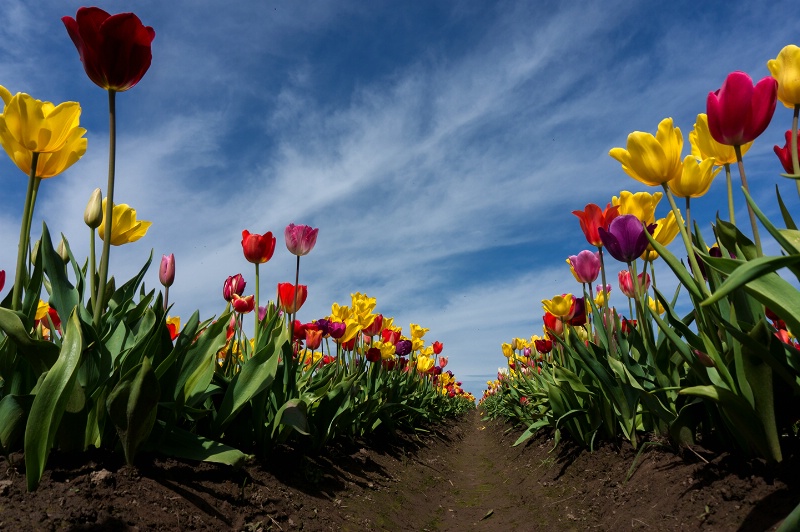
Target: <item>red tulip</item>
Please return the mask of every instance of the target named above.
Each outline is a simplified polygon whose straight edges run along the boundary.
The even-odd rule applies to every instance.
[[[627,270],[623,270],[619,272],[618,277],[620,289],[625,296],[629,298],[633,298],[636,297],[636,291],[633,285],[633,279],[631,273]],[[644,294],[649,289],[651,282],[651,276],[644,272],[637,276],[640,289]]]
[[[305,301],[308,294],[306,285],[297,285],[297,293],[295,296],[295,285],[291,283],[279,283],[277,286],[279,303],[282,310],[287,313],[294,313],[301,308]]]
[[[709,93],[707,99],[707,113],[710,135],[719,143],[732,146],[742,145],[752,141],[765,131],[771,120],[776,106],[778,85],[777,80],[770,76],[763,78],[754,86],[751,77],[745,73],[736,71],[729,74],[720,89]]]
[[[306,346],[308,349],[315,350],[320,347],[323,334],[323,330],[315,330],[307,327],[305,330],[305,336]]]
[[[608,204],[604,210],[601,210],[599,206],[595,204],[587,204],[584,211],[573,211],[571,212],[579,218],[581,228],[588,242],[597,247],[602,247],[603,244],[598,233],[598,229],[602,227],[607,230],[611,221],[619,215],[619,207]]]
[[[377,362],[381,360],[381,352],[379,348],[373,347],[367,351],[366,358],[369,362]]]
[[[563,332],[563,324],[562,320],[558,318],[549,312],[545,312],[543,317],[544,325],[549,329],[553,331],[556,335],[560,337]],[[547,335],[551,337],[551,333],[548,330]]]
[[[546,354],[552,350],[553,346],[553,341],[549,339],[538,339],[534,340],[534,344],[536,349],[539,353]]]
[[[224,283],[223,288],[223,296],[226,301],[231,301],[234,295],[242,296],[246,283],[241,274],[237,274],[234,276],[229,276]]]
[[[365,337],[365,340],[370,337],[378,334],[382,331],[383,318],[382,314],[377,314],[373,320],[369,327],[364,328],[362,331]]]
[[[794,174],[794,171],[791,152],[791,139],[792,131],[788,130],[785,134],[786,143],[783,148],[777,145],[774,146],[774,151],[778,157],[784,169],[787,174]],[[798,135],[797,145],[798,143],[798,150],[800,150],[800,135]]]
[[[440,341],[435,341],[432,345],[433,351],[435,355],[440,355],[443,349],[443,345]]]
[[[237,294],[233,294],[231,301],[231,303],[235,311],[241,314],[245,314],[251,312],[255,306],[254,295],[250,295],[245,297],[242,297]]]
[[[152,57],[151,46],[155,33],[152,27],[144,26],[139,18],[133,13],[123,13],[111,15],[97,7],[81,7],[77,12],[75,19],[69,16],[61,18],[69,35],[76,47],[88,77],[101,88],[118,92],[126,91],[138,83],[150,67]]]
[[[257,234],[252,234],[247,230],[242,231],[242,240],[241,242],[245,258],[249,262],[256,264],[265,263],[271,259],[275,250],[276,240],[272,233],[268,232],[263,235]]]
[[[0,270],[0,290],[2,290],[4,286],[5,282],[6,274],[5,270]]]
[[[400,339],[400,331],[396,331],[391,329],[384,329],[381,333],[381,338],[384,343],[389,343],[393,345],[397,345],[397,344]]]

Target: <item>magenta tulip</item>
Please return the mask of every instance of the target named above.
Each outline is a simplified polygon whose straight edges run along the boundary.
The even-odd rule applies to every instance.
[[[765,131],[771,120],[776,107],[778,84],[773,77],[765,77],[754,86],[751,77],[745,73],[736,71],[729,74],[720,89],[714,92],[710,92],[707,98],[707,112],[709,129],[712,137],[719,143],[732,146],[740,146],[752,141]]]
[[[618,261],[629,263],[639,257],[645,250],[649,242],[647,238],[645,227],[636,215],[622,215],[612,221],[607,231],[601,227],[597,231],[607,251]],[[657,224],[652,224],[646,228],[651,235]]]
[[[600,272],[601,264],[598,252],[594,252],[587,250],[583,250],[578,255],[569,257],[568,259],[574,271],[579,282],[584,283],[593,283],[597,278]]]
[[[785,134],[786,143],[783,147],[776,145],[774,147],[774,151],[778,157],[784,169],[787,174],[794,174],[794,171],[791,152],[791,141],[792,131],[788,130]],[[798,135],[797,143],[798,147],[800,151],[800,135]]]
[[[290,223],[285,230],[285,237],[287,248],[291,253],[297,256],[302,256],[308,254],[315,246],[319,229],[304,225],[297,225]]]
[[[229,276],[224,283],[223,288],[223,296],[226,301],[231,301],[234,295],[242,296],[246,283],[241,274],[237,274],[234,276]]]

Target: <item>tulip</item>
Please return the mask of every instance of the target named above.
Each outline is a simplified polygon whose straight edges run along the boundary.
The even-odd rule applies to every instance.
[[[307,348],[312,350],[319,349],[323,335],[323,331],[318,329],[316,330],[306,328],[305,332],[306,336],[305,340]]]
[[[773,77],[762,78],[754,87],[751,77],[745,73],[736,71],[729,74],[720,89],[709,93],[707,99],[707,112],[709,129],[712,136],[719,143],[732,146],[740,146],[757,138],[768,126],[774,113],[777,101],[778,83]]]
[[[103,214],[102,193],[100,188],[96,188],[91,195],[84,212],[84,220],[87,226],[92,229],[96,229],[101,225],[103,218]]]
[[[159,280],[162,285],[167,288],[173,284],[175,275],[175,262],[174,253],[169,255],[162,255],[159,271]]]
[[[396,354],[401,357],[408,355],[412,349],[412,341],[403,339],[405,340],[399,340],[395,346],[396,350]]]
[[[709,158],[699,162],[693,155],[688,155],[684,160],[682,173],[678,178],[669,182],[668,186],[675,196],[686,198],[696,198],[705,195],[709,189],[714,178],[721,170],[721,168],[714,168],[715,159]]]
[[[80,104],[76,102],[64,102],[57,105],[32,98],[29,94],[21,93],[13,95],[4,87],[0,87],[0,96],[5,104],[3,112],[0,116],[0,140],[9,155],[21,151],[32,153],[45,154],[59,152],[69,143],[75,143],[75,136],[78,131],[78,138],[87,131],[79,127],[79,120],[81,112]],[[26,163],[30,170],[31,160]],[[83,139],[84,151],[86,139]],[[17,160],[12,156],[12,160]]]
[[[69,134],[66,142],[62,148],[54,152],[38,154],[36,170],[36,177],[42,179],[50,178],[62,173],[74,164],[86,153],[88,140],[82,136],[86,133],[86,129],[76,126]],[[34,153],[15,141],[8,132],[4,133],[0,132],[0,140],[7,154],[20,170],[27,175],[31,174],[33,157]]]
[[[689,137],[691,148],[691,154],[694,158],[702,160],[710,158],[714,158],[714,166],[720,166],[734,164],[737,162],[735,151],[732,146],[719,143],[711,136],[708,123],[708,116],[704,113],[700,113],[697,117],[694,129],[690,132]],[[742,144],[741,149],[742,154],[746,153],[752,145],[752,142]]]
[[[223,285],[223,296],[225,300],[229,302],[233,299],[234,295],[239,296],[243,294],[246,284],[245,280],[241,274],[237,274],[234,276],[229,276],[225,281]]]
[[[331,321],[328,325],[328,333],[333,340],[338,340],[342,338],[346,331],[346,327],[345,323],[341,322],[337,322]]]
[[[137,241],[146,234],[152,222],[136,219],[137,211],[126,204],[114,204],[112,211],[112,222],[111,245],[118,246]],[[99,235],[104,241],[105,223],[105,215],[103,221],[98,228]],[[106,212],[107,202],[107,197],[102,204],[103,212]]]
[[[180,329],[180,317],[167,317],[166,323],[170,336],[173,341],[178,337]]]
[[[582,250],[578,255],[568,257],[568,261],[573,269],[575,277],[580,283],[593,283],[597,278],[600,272],[601,263],[600,262],[599,253],[586,250]]]
[[[259,264],[267,262],[272,258],[275,248],[276,240],[272,233],[268,232],[263,235],[257,234],[252,234],[245,229],[242,233],[242,239],[241,243],[246,260],[254,264]]]
[[[400,339],[400,331],[389,329],[383,329],[381,332],[381,338],[384,343],[389,343],[393,345],[396,345]]]
[[[381,359],[381,353],[380,349],[375,347],[371,347],[366,354],[366,360],[370,362],[379,362]]]
[[[652,194],[645,192],[632,193],[628,191],[621,191],[619,197],[614,196],[612,199],[612,204],[618,207],[620,215],[634,215],[643,223],[648,225],[653,223],[655,219],[655,209],[663,196],[663,192],[656,192]],[[604,229],[608,230],[608,226]]]
[[[800,105],[800,47],[792,44],[786,46],[781,50],[776,58],[768,61],[767,66],[772,76],[776,81],[778,86],[777,97],[786,107],[793,108],[797,105]]]
[[[632,330],[636,328],[638,323],[636,319],[629,319],[623,318],[622,322],[622,326],[621,328],[623,333],[627,334],[631,332]]]
[[[443,350],[443,345],[442,343],[438,341],[434,341],[432,345],[432,349],[434,354],[436,355],[440,355]]]
[[[383,314],[376,314],[371,324],[363,329],[362,332],[366,337],[369,337],[377,335],[383,330]]]
[[[569,325],[578,326],[585,324],[587,320],[586,305],[584,298],[573,298],[569,314],[564,318]]]
[[[537,351],[542,354],[546,354],[550,352],[553,347],[553,343],[551,339],[547,338],[545,339],[539,339],[535,340],[534,344]]]
[[[3,288],[5,283],[6,278],[6,274],[5,270],[0,270],[0,290],[1,292]]]
[[[287,249],[293,254],[299,257],[308,254],[315,246],[319,229],[304,225],[297,225],[290,223],[285,230],[285,238]]]
[[[633,284],[633,280],[630,271],[626,270],[621,270],[618,275],[619,284],[621,292],[628,298],[636,298],[636,289]],[[651,282],[651,276],[644,272],[638,275],[638,286],[642,293],[644,293],[649,289]]]
[[[700,363],[702,365],[709,368],[717,366],[716,365],[712,358],[705,353],[696,349],[691,350],[695,355]]]
[[[683,139],[680,129],[673,126],[673,118],[666,118],[660,122],[656,135],[638,131],[630,133],[627,140],[627,149],[621,148],[614,148],[610,150],[609,155],[621,163],[624,171],[633,178],[649,186],[655,186],[666,183],[679,176],[681,171],[681,154],[683,143]]]
[[[426,373],[432,369],[434,365],[434,361],[432,358],[425,356],[419,356],[416,360],[416,368],[418,372],[422,373]]]
[[[544,327],[544,331],[548,336],[552,338],[553,333],[560,337],[563,333],[563,323],[561,319],[549,312],[545,312],[543,317]]]
[[[594,204],[586,204],[584,211],[573,211],[571,212],[579,218],[581,228],[588,242],[596,247],[600,247],[603,245],[598,233],[600,227],[607,229],[612,220],[619,215],[619,208],[615,206],[607,205],[605,209],[600,209],[600,207]]]
[[[672,242],[679,232],[678,222],[673,212],[670,212],[666,217],[656,221],[656,227],[652,234],[653,238],[662,246],[666,246]],[[646,261],[652,262],[659,257],[658,253],[649,242],[647,247],[641,258]]]
[[[448,357],[440,356],[438,359],[438,365],[443,369],[448,365],[449,359]]]
[[[652,312],[659,315],[664,313],[665,309],[659,300],[656,300],[648,296],[647,300],[648,306]]]
[[[596,295],[594,299],[595,306],[599,308],[605,307],[608,303],[608,299],[611,289],[611,285],[606,285],[605,291],[603,288],[603,285],[596,285]]]
[[[111,15],[97,7],[82,7],[77,12],[75,19],[63,16],[62,21],[77,49],[87,75],[97,85],[104,89],[119,92],[126,91],[138,83],[150,67],[152,57],[151,46],[155,33],[152,27],[144,26],[138,17],[132,13],[123,13]]]
[[[607,231],[600,227],[599,234],[608,252],[616,259],[629,264],[644,252],[649,242],[645,231],[652,233],[656,225],[650,225],[646,229],[638,218],[632,215],[623,215],[613,220]]]
[[[307,297],[308,293],[306,285],[298,285],[296,291],[294,283],[280,283],[277,285],[278,293],[278,297],[280,308],[285,312],[289,314],[293,314],[302,307]]]
[[[793,161],[792,162],[791,144],[792,130],[788,130],[785,134],[786,143],[783,147],[776,145],[774,147],[774,151],[780,161],[782,166],[787,174],[794,174]],[[798,136],[797,143],[798,151],[800,151],[800,136]]]
[[[573,304],[573,294],[564,294],[562,295],[558,295],[549,300],[542,300],[543,309],[548,313],[560,318],[568,316]]]
[[[254,295],[250,295],[245,297],[241,297],[240,295],[234,293],[231,300],[231,305],[235,311],[241,314],[245,314],[250,312],[255,309],[255,304]]]

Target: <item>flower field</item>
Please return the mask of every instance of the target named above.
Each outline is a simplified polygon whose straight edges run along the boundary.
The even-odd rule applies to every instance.
[[[151,68],[156,31],[132,13],[110,14],[98,7],[84,7],[61,20],[89,80],[100,89],[97,101],[53,103],[1,84],[0,145],[27,182],[21,213],[16,260],[0,265],[0,352],[0,528],[172,528],[258,530],[537,529],[646,527],[727,529],[733,527],[800,529],[800,495],[796,483],[800,453],[800,231],[777,186],[773,211],[753,200],[745,169],[748,151],[773,120],[787,120],[786,144],[774,147],[776,173],[800,186],[800,48],[789,44],[767,63],[771,76],[755,82],[744,72],[733,72],[709,96],[686,141],[671,117],[658,122],[655,133],[636,131],[608,154],[643,188],[574,209],[576,252],[565,260],[577,284],[542,301],[542,334],[514,338],[500,346],[506,361],[479,401],[463,388],[436,333],[419,323],[401,324],[382,312],[377,299],[348,286],[349,302],[331,302],[330,312],[307,321],[297,319],[314,287],[300,276],[326,229],[287,221],[282,233],[241,231],[241,256],[249,269],[219,279],[217,313],[176,316],[169,289],[181,281],[180,254],[143,257],[137,274],[126,280],[115,278],[110,259],[116,248],[145,242],[153,223],[139,218],[135,206],[115,201],[118,137],[126,134],[116,95],[135,89]],[[84,216],[89,256],[76,257],[66,238],[32,228],[40,188],[81,161],[90,148],[81,119],[82,106],[108,106],[108,171],[105,184],[88,193]],[[698,219],[691,209],[723,175],[727,185],[727,206],[712,220]],[[275,255],[288,253],[294,265],[279,284],[261,285]],[[144,280],[151,267],[158,270],[158,288],[146,288]],[[623,294],[628,305],[611,305],[613,291]],[[736,218],[736,205],[746,206],[748,219]],[[684,248],[676,253],[666,248],[677,238]],[[771,220],[765,212],[780,211],[780,221]]]

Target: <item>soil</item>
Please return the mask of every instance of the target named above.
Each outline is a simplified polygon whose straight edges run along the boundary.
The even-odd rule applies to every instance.
[[[141,455],[135,468],[126,466],[119,456],[99,451],[77,455],[52,454],[38,491],[26,492],[24,463],[20,454],[0,460],[0,530],[321,530],[433,530],[542,531],[650,529],[655,530],[773,530],[800,501],[800,468],[797,453],[788,456],[779,467],[695,448],[677,454],[664,445],[651,442],[639,455],[628,446],[603,445],[592,453],[563,441],[554,449],[553,435],[541,433],[521,446],[511,447],[520,432],[500,422],[481,421],[479,412],[475,412],[420,435],[385,438],[329,447],[323,456],[305,457],[289,449],[280,449],[267,464],[253,463],[237,471],[226,467]]]

